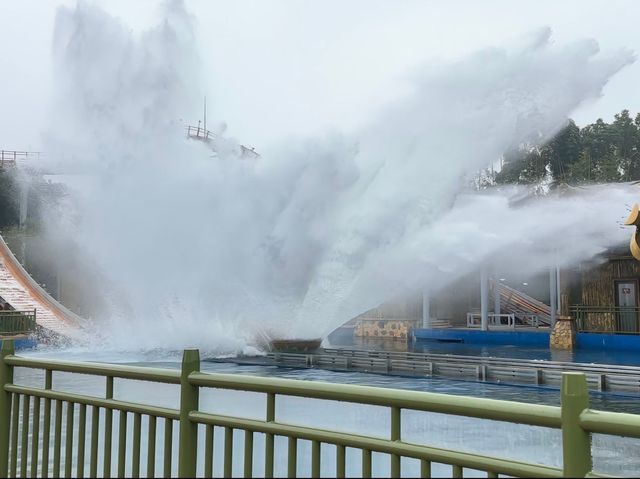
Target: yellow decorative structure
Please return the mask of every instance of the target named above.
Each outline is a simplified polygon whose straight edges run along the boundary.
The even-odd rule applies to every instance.
[[[632,225],[636,226],[636,230],[632,236],[630,242],[630,248],[632,256],[637,260],[640,261],[640,230],[639,232],[640,224],[640,209],[638,204],[634,204],[630,213],[628,217],[625,222],[625,225]]]

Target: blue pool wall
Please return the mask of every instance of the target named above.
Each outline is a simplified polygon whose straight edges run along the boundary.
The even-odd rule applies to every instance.
[[[22,338],[18,339],[14,339],[14,347],[16,351],[20,350],[33,349],[37,347],[38,343],[36,339],[30,338]],[[0,339],[0,346],[2,342]]]
[[[413,329],[413,336],[416,341],[454,342],[481,345],[512,345],[549,347],[550,332],[546,331],[490,331],[455,329]],[[595,333],[577,333],[576,340],[576,349],[619,350],[640,351],[640,335],[599,334]]]
[[[576,338],[577,348],[582,349],[626,350],[635,351],[640,351],[640,336],[636,335],[604,334],[590,333],[577,333]]]

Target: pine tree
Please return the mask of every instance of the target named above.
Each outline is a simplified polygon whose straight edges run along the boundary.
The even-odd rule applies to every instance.
[[[569,120],[566,126],[550,141],[542,148],[542,154],[555,180],[561,182],[567,182],[571,179],[570,174],[571,166],[580,160],[582,151],[580,129],[573,120]]]
[[[0,228],[4,228],[17,225],[19,221],[18,190],[17,185],[10,170],[6,170],[0,169]]]
[[[619,114],[615,114],[615,119],[611,126],[611,138],[618,163],[623,172],[623,178],[627,181],[640,179],[640,161],[638,149],[638,144],[640,140],[640,134],[637,126],[631,118],[628,110],[624,110]]]

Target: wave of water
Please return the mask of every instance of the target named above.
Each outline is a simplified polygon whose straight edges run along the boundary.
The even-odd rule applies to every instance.
[[[617,227],[635,193],[628,188],[615,187],[566,198],[551,198],[518,206],[514,190],[465,195],[469,176],[497,159],[509,147],[534,138],[541,143],[559,129],[576,106],[599,95],[610,77],[634,59],[628,51],[600,55],[595,41],[580,41],[564,46],[553,45],[548,28],[534,34],[524,47],[486,49],[446,65],[426,66],[415,73],[412,91],[353,134],[332,133],[303,141],[284,138],[252,165],[242,161],[233,146],[213,156],[204,144],[185,141],[180,118],[197,118],[203,83],[194,21],[181,1],[168,2],[158,26],[138,36],[90,2],[58,10],[54,36],[55,116],[45,136],[48,156],[90,177],[74,195],[67,209],[50,222],[49,234],[74,242],[109,279],[103,295],[111,299],[109,313],[96,324],[96,347],[167,348],[195,346],[222,351],[240,350],[264,334],[288,337],[313,337],[325,334],[352,317],[396,295],[415,290],[442,288],[484,263],[502,259],[506,268],[540,270],[556,262],[567,263],[588,257],[621,240],[624,234]]]

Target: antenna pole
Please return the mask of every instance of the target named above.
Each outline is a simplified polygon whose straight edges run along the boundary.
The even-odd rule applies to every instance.
[[[207,128],[206,123],[206,96],[204,96],[204,119],[203,126],[206,133]]]

